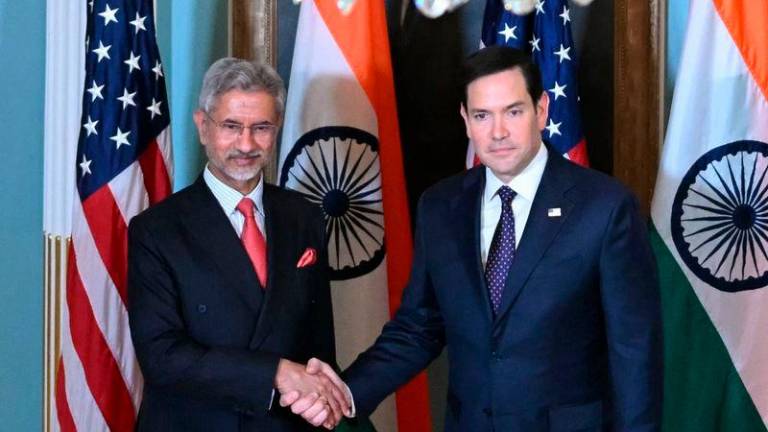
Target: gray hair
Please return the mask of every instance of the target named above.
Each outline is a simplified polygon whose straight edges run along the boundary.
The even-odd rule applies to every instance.
[[[263,91],[274,97],[276,109],[279,118],[283,117],[285,105],[286,93],[283,81],[274,69],[266,64],[229,57],[218,60],[211,65],[205,74],[198,101],[198,109],[211,113],[219,96],[231,90],[239,90],[248,92]]]

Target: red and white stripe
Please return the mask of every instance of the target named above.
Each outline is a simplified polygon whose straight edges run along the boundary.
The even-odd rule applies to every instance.
[[[63,431],[79,430],[84,431],[133,431],[144,385],[131,340],[126,304],[127,300],[127,226],[131,218],[149,206],[169,195],[171,191],[171,147],[169,129],[165,129],[135,161],[107,184],[83,201],[75,200],[72,225],[72,241],[68,253],[67,285],[62,326],[62,349],[56,385],[56,407],[59,429]]]

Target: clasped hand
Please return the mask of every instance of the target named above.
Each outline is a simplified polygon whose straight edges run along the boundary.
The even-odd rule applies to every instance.
[[[289,406],[293,413],[299,415],[314,426],[322,426],[330,430],[337,426],[343,416],[352,416],[351,408],[352,402],[346,386],[329,365],[317,359],[311,358],[306,366],[284,359],[280,360],[275,378],[276,388],[280,394],[280,405],[284,407]]]

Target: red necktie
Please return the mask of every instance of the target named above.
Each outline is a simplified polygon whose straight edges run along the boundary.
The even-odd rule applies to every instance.
[[[241,236],[241,240],[246,251],[254,267],[262,287],[266,288],[267,274],[267,267],[266,244],[264,237],[258,227],[255,220],[254,209],[255,205],[250,198],[243,198],[237,206],[237,210],[243,214],[245,220]]]

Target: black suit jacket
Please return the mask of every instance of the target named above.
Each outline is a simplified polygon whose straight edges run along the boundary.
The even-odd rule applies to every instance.
[[[509,271],[498,315],[492,313],[480,255],[480,212],[486,169],[479,167],[439,183],[424,193],[419,204],[413,270],[400,307],[373,346],[359,357],[344,374],[361,416],[371,412],[383,398],[421,370],[447,346],[449,362],[449,384],[446,421],[447,431],[535,432],[540,431],[650,431],[659,430],[661,402],[660,304],[655,265],[645,227],[633,196],[614,179],[580,167],[551,152],[514,260]]]
[[[280,357],[304,363],[313,355],[335,365],[334,341],[323,216],[319,208],[307,202],[296,193],[265,184],[263,196],[268,254],[268,286],[263,289],[236,232],[201,176],[194,184],[132,219],[129,229],[129,315],[132,338],[145,383],[136,429],[148,431],[296,431],[309,429],[304,421],[275,404],[270,408],[274,377]],[[297,269],[297,262],[307,248],[315,248],[319,260],[313,265]]]

